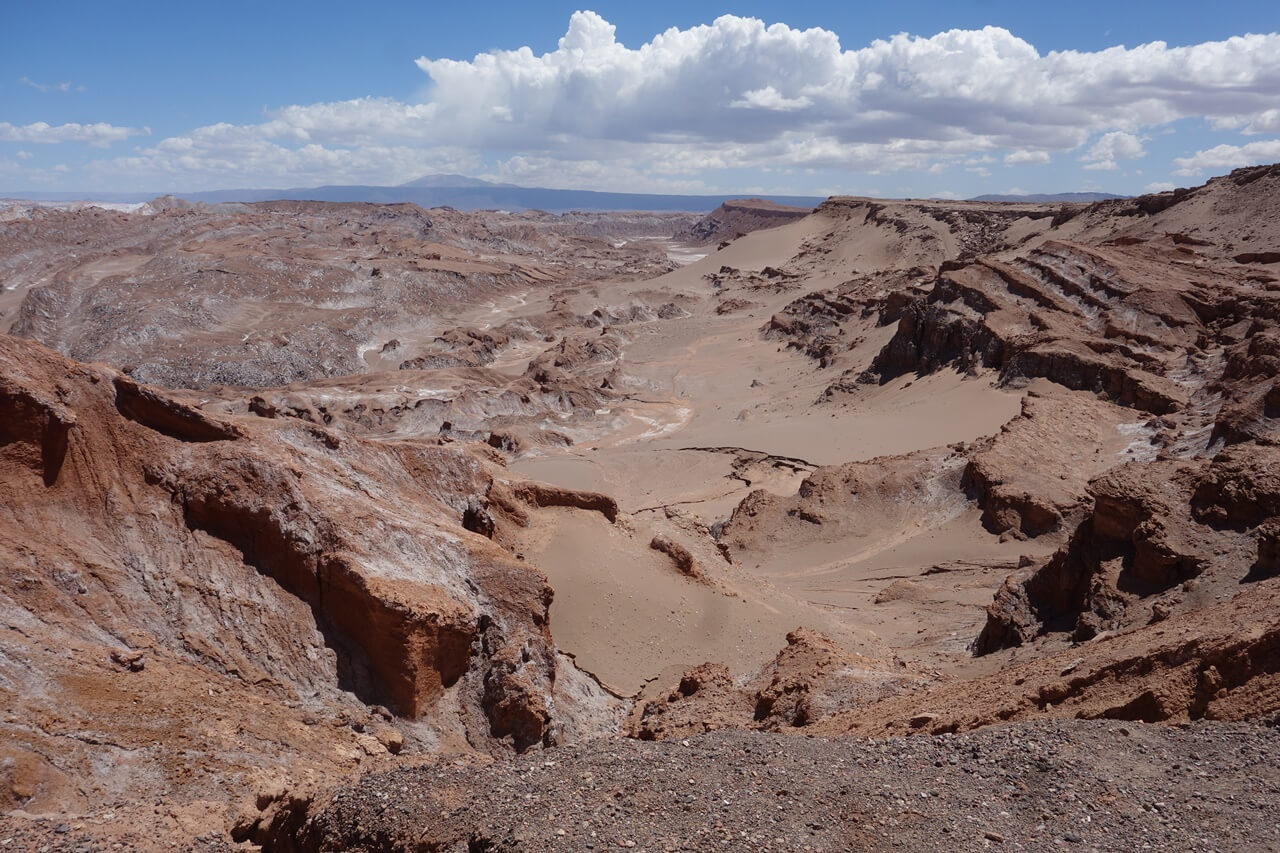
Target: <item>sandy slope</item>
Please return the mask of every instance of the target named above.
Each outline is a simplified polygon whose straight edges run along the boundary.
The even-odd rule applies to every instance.
[[[881,656],[887,654],[887,647],[860,629],[814,612],[809,606],[737,569],[703,564],[718,583],[685,577],[674,570],[669,558],[649,547],[650,536],[621,524],[610,524],[597,514],[567,508],[539,521],[522,544],[522,553],[545,572],[557,594],[550,612],[556,644],[619,695],[636,695],[650,680],[666,683],[686,669],[708,660],[725,661],[739,674],[758,668],[784,644],[787,632],[803,622],[830,632],[851,650]]]
[[[707,526],[723,522],[755,488],[789,496],[816,467],[971,442],[996,432],[1019,411],[1020,392],[996,389],[987,378],[945,373],[868,388],[854,398],[824,399],[833,372],[760,333],[768,318],[798,296],[836,284],[856,267],[870,272],[889,262],[879,228],[831,239],[849,226],[843,215],[824,214],[747,235],[703,259],[645,284],[602,285],[575,305],[624,304],[637,290],[687,296],[691,317],[630,329],[618,364],[620,399],[606,405],[595,429],[579,429],[572,446],[543,446],[520,455],[511,466],[524,475],[569,487],[607,492],[634,518],[639,534],[621,534],[593,519],[564,518],[553,534],[528,547],[527,555],[545,570],[558,594],[552,614],[552,632],[587,670],[629,693],[649,678],[706,660],[722,661],[736,672],[750,671],[777,649],[787,631],[804,624],[853,640],[847,647],[884,656],[892,649],[914,652],[925,634],[929,662],[965,660],[964,647],[982,624],[982,608],[1026,545],[997,542],[981,525],[954,484],[946,513],[918,521],[867,544],[862,530],[822,542],[755,543],[751,550],[734,552],[740,566],[715,568],[718,576],[748,589],[743,599],[725,606],[720,595],[664,569],[662,557],[646,552],[647,530],[668,511],[680,511]],[[727,314],[715,312],[722,286],[708,279],[723,267],[758,272],[770,267],[797,271],[785,288],[752,290],[753,308]],[[936,584],[935,596],[878,605],[873,600],[888,582],[954,560],[992,561],[999,565]],[[888,339],[892,330],[867,319],[845,360],[866,365]],[[806,248],[832,241],[838,256],[805,256]],[[868,628],[886,635],[869,646],[863,638]],[[601,565],[628,565],[622,576]],[[751,589],[765,590],[766,606]]]

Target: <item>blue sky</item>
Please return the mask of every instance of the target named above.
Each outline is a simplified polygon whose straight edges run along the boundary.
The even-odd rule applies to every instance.
[[[986,0],[883,4],[795,0],[785,3],[424,3],[9,3],[0,13],[0,190],[156,191],[343,183],[398,183],[432,171],[453,171],[520,184],[622,190],[971,196],[983,192],[1104,190],[1127,193],[1195,183],[1236,166],[1280,158],[1280,3],[1144,2],[1009,3]]]

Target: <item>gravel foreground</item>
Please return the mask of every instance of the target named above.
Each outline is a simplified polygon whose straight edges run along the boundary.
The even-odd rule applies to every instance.
[[[907,850],[1280,850],[1280,732],[1259,726],[1201,723],[1177,727],[1115,722],[1058,721],[993,727],[967,734],[870,740],[850,738],[837,740],[726,731],[673,742],[607,741],[540,753],[489,766],[425,765],[369,777],[315,806],[299,840],[305,850],[415,850],[465,851],[634,849],[639,851],[900,849]]]
[[[473,758],[430,763],[365,777],[311,804],[307,812],[281,815],[280,832],[264,849],[282,851],[609,851],[701,851],[706,850],[817,851],[863,850],[1264,851],[1280,850],[1280,731],[1259,725],[1206,723],[1173,726],[1112,721],[1046,721],[995,726],[964,734],[881,739],[809,737],[737,731],[716,732],[680,741],[605,740],[529,754],[505,763]],[[183,843],[137,835],[103,815],[43,818],[0,817],[0,851],[198,850],[223,851],[256,849],[209,834]]]

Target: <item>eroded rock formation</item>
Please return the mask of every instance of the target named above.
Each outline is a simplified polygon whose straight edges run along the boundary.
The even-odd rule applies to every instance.
[[[108,789],[118,768],[97,764],[95,741],[67,741],[61,733],[74,717],[99,714],[93,680],[143,678],[149,690],[175,695],[162,710],[174,723],[201,712],[206,687],[233,702],[267,703],[276,726],[385,704],[419,747],[452,739],[490,750],[554,743],[574,727],[574,703],[557,708],[560,663],[546,621],[552,593],[542,573],[461,524],[467,503],[488,494],[494,481],[486,462],[464,449],[413,441],[371,442],[292,419],[210,417],[189,399],[138,385],[106,368],[77,364],[35,344],[4,336],[0,473],[5,493],[24,497],[4,502],[0,554],[5,566],[5,655],[6,742],[19,767],[51,761],[84,774],[79,790]],[[322,752],[301,757],[243,746],[246,768],[323,764]],[[183,765],[190,771],[237,741],[233,731],[223,746],[193,744]],[[66,677],[43,689],[52,648],[67,648]],[[61,801],[51,775],[23,798],[50,807]],[[399,751],[403,736],[388,737],[371,741],[381,755]],[[146,783],[161,791],[176,783],[163,773]],[[108,675],[115,659],[129,662],[124,675]],[[565,682],[581,692],[580,675],[571,672]],[[122,749],[137,749],[133,735],[122,735]],[[597,690],[602,707],[614,700]],[[231,774],[209,784],[232,784]]]

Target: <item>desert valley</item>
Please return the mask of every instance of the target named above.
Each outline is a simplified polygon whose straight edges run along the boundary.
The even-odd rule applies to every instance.
[[[517,849],[1274,849],[1280,845],[1280,585],[1280,165],[1239,169],[1196,187],[1092,203],[893,200],[834,196],[811,210],[743,198],[708,213],[506,212],[342,202],[191,203],[167,196],[131,211],[9,202],[0,216],[0,849],[512,850]]]

